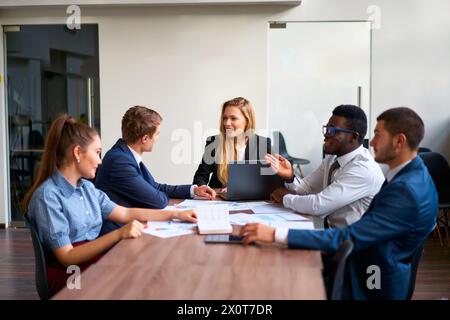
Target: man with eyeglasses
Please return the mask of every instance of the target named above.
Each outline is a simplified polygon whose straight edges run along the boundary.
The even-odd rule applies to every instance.
[[[417,113],[405,106],[386,110],[378,116],[373,138],[371,142],[377,162],[386,164],[389,168],[386,174],[386,179],[381,188],[360,220],[345,228],[331,228],[324,230],[301,230],[291,229],[286,233],[283,227],[276,228],[262,224],[250,223],[241,228],[240,234],[245,236],[244,245],[255,241],[268,242],[277,242],[286,244],[291,248],[318,250],[328,254],[323,257],[332,257],[347,240],[353,242],[353,249],[346,262],[340,299],[411,299],[414,289],[415,273],[424,242],[436,226],[436,215],[438,211],[438,195],[432,179],[426,167],[418,154],[419,145],[423,138],[425,130],[423,121]],[[324,270],[327,275],[330,259],[324,258]],[[327,282],[329,294],[332,287]]]
[[[367,119],[363,110],[357,106],[349,105],[340,105],[334,109],[327,125],[323,126],[324,142],[323,148],[326,155],[321,164],[314,172],[302,179],[298,179],[295,175],[291,165],[288,160],[279,155],[266,155],[266,159],[278,175],[284,179],[286,188],[280,188],[274,191],[271,196],[272,200],[298,212],[314,215],[324,218],[324,227],[346,227],[359,220],[368,207],[373,198],[381,188],[384,178],[380,167],[366,148],[362,144],[367,131]]]

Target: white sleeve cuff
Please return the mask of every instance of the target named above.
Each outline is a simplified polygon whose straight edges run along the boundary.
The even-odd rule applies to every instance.
[[[293,209],[293,203],[296,196],[297,195],[290,194],[286,194],[283,198],[282,200],[283,204],[284,207],[287,208]]]
[[[294,182],[290,183],[285,182],[284,184],[286,189],[290,190],[292,190],[290,191],[295,190],[295,184]]]
[[[196,185],[192,185],[190,189],[190,194],[191,198],[194,198],[195,197],[194,188],[198,186]]]
[[[279,227],[275,229],[275,242],[283,244],[287,244],[289,228]]]

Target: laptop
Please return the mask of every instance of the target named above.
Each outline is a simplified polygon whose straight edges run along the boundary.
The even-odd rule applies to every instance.
[[[268,163],[262,160],[247,160],[245,161],[236,161],[228,164],[228,178],[227,193],[218,193],[218,195],[225,200],[235,201],[238,200],[270,200],[270,195],[276,188],[284,186],[284,182],[278,175],[274,174]]]

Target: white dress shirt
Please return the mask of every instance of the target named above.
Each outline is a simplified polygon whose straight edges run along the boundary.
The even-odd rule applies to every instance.
[[[240,161],[244,161],[245,159],[245,154],[246,146],[248,145],[245,145],[241,148],[237,148],[237,160]]]
[[[360,219],[369,206],[373,198],[379,191],[385,179],[380,167],[366,148],[361,146],[353,151],[342,156],[327,155],[318,168],[308,176],[301,180],[294,179],[293,183],[286,183],[286,187],[291,191],[295,191],[296,195],[288,194],[283,197],[283,205],[298,212],[305,213],[318,216],[322,218],[328,217],[329,225],[333,227],[346,227]],[[287,243],[288,228],[277,228],[275,234],[275,241],[281,243]],[[341,167],[336,169],[332,175],[331,184],[327,184],[329,169],[336,159]]]
[[[139,166],[140,166],[140,162],[142,162],[142,158],[134,149],[127,145],[127,146],[130,150],[138,165]],[[194,198],[195,194],[194,191],[194,187],[198,186],[196,185],[192,185],[190,189],[190,194],[191,198]]]
[[[411,162],[411,160],[409,160],[404,163],[394,168],[387,171],[386,175],[386,179],[388,183],[392,181],[392,180],[398,172]]]
[[[328,155],[324,159],[318,169],[303,179],[292,183],[286,184],[286,186],[290,191],[294,191],[296,195],[289,194],[283,197],[283,205],[298,212],[314,215],[318,216],[322,218],[328,217],[329,225],[335,227],[344,227],[350,225],[360,219],[362,215],[367,209],[374,196],[377,194],[385,179],[380,167],[375,161],[369,151],[362,146],[353,151],[342,156]],[[329,168],[336,159],[341,166],[335,170],[332,176],[330,185],[327,184]]]
[[[141,154],[140,156],[134,149],[127,145],[127,146],[130,150],[138,165],[140,165],[140,163],[142,160]]]

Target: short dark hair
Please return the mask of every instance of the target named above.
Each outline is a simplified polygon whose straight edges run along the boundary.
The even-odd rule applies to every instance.
[[[155,132],[158,125],[160,125],[162,118],[157,112],[153,110],[143,106],[135,106],[128,109],[124,115],[122,119],[122,137],[125,143],[133,143],[137,141],[147,133],[151,138]]]
[[[354,131],[358,133],[358,141],[361,145],[367,132],[367,119],[366,115],[363,110],[359,107],[352,105],[339,105],[333,110],[332,114],[335,116],[340,116],[346,118],[347,129]]]
[[[377,121],[384,120],[384,126],[388,132],[392,135],[394,135],[402,133],[406,136],[409,147],[413,150],[417,149],[420,143],[424,136],[424,124],[422,120],[418,114],[410,108],[406,107],[399,107],[386,110],[377,117]]]

